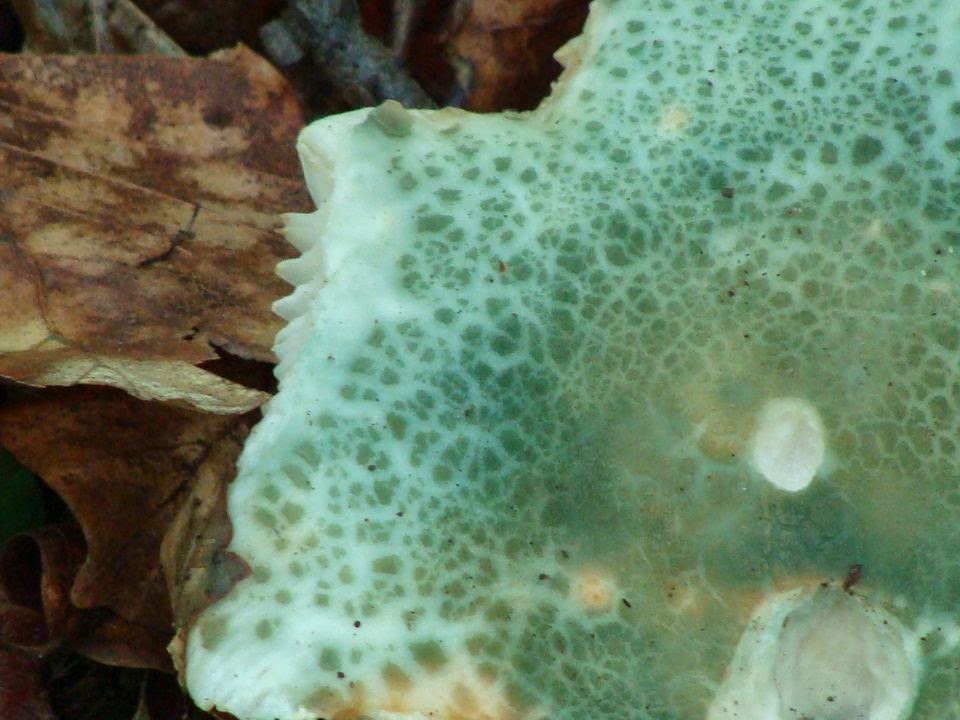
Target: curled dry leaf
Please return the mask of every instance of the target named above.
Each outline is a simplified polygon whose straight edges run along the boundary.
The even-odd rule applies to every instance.
[[[588,0],[474,0],[462,24],[454,30],[450,43],[451,54],[462,64],[460,81],[466,90],[465,107],[475,111],[489,111],[507,109],[531,110],[547,94],[551,82],[560,74],[561,66],[553,58],[553,54],[561,45],[580,31],[587,15]]]
[[[31,385],[108,384],[140,397],[189,404],[211,412],[243,412],[264,402],[266,394],[218,377],[197,365],[216,358],[218,349],[246,358],[272,361],[270,346],[279,324],[269,305],[288,290],[274,274],[275,264],[292,253],[275,230],[280,210],[309,209],[291,148],[302,119],[286,83],[265,61],[240,48],[213,60],[146,57],[108,58],[0,56],[0,218],[0,375]]]
[[[85,550],[82,534],[72,523],[46,526],[11,538],[0,550],[0,639],[37,655],[43,655],[61,642],[67,634],[71,611],[69,596],[74,577],[83,560]]]
[[[142,667],[169,667],[165,649],[171,634],[171,607],[159,560],[161,540],[184,502],[192,498],[195,478],[207,478],[215,485],[232,477],[233,464],[253,417],[212,415],[156,403],[143,403],[115,390],[81,387],[51,390],[34,397],[16,399],[0,408],[0,443],[59,494],[76,517],[86,538],[87,554],[69,590],[72,604],[81,609],[107,608],[114,615],[85,615],[71,630],[70,644],[79,652],[102,662]]]
[[[57,648],[68,649],[101,663],[129,667],[169,668],[169,662],[163,650],[163,637],[157,630],[123,619],[105,608],[79,609],[71,601],[71,590],[86,553],[84,538],[79,528],[72,523],[47,526],[13,537],[0,550],[0,640],[37,656],[44,656]]]
[[[40,663],[35,659],[20,651],[0,649],[0,716],[6,720],[57,720],[51,707],[44,686]]]

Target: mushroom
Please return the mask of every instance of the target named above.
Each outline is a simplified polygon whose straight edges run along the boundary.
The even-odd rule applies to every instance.
[[[766,598],[751,619],[730,665],[730,671],[709,709],[707,720],[798,720],[809,717],[819,720],[905,720],[909,715],[919,682],[919,651],[917,639],[888,612],[838,588],[830,587],[798,588]]]
[[[548,99],[534,113],[481,116],[455,110],[409,111],[394,103],[319,120],[304,130],[298,145],[317,212],[287,218],[287,238],[303,253],[278,269],[296,288],[275,309],[289,322],[276,338],[278,390],[246,444],[228,497],[234,551],[252,572],[186,627],[185,682],[196,703],[248,720],[322,718],[526,719],[703,718],[745,627],[739,598],[767,592],[776,577],[830,575],[859,562],[877,603],[897,602],[883,615],[836,593],[791,600],[791,619],[806,611],[807,630],[781,633],[778,647],[794,649],[774,671],[783,698],[807,697],[783,679],[795,671],[822,683],[805,644],[830,649],[816,622],[861,645],[850,657],[874,658],[878,648],[897,647],[900,630],[881,631],[876,618],[910,628],[937,613],[953,623],[960,576],[957,523],[960,242],[960,100],[955,79],[960,5],[952,0],[871,3],[806,0],[596,0],[583,34],[559,54],[567,69]],[[955,649],[870,674],[870,699],[882,696],[883,678],[893,678],[902,709],[916,693],[917,720],[938,720],[960,701],[957,681],[918,686],[919,672],[955,673]],[[900,719],[899,709],[866,717]]]

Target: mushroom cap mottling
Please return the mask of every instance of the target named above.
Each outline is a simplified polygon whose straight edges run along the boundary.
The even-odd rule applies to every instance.
[[[709,712],[755,604],[787,587],[838,583],[852,564],[863,566],[846,584],[905,628],[928,627],[916,675],[876,666],[914,700],[911,720],[948,720],[960,705],[956,616],[960,577],[960,412],[960,4],[954,0],[597,0],[583,35],[561,53],[569,68],[548,100],[533,113],[480,116],[454,110],[406,111],[395,103],[321,120],[304,130],[299,147],[317,212],[288,217],[287,236],[303,255],[279,268],[296,289],[275,308],[289,323],[277,338],[279,390],[245,447],[229,497],[233,550],[253,573],[196,618],[187,635],[185,682],[197,702],[247,720],[329,718],[701,720]],[[786,423],[763,414],[779,399],[795,403]]]

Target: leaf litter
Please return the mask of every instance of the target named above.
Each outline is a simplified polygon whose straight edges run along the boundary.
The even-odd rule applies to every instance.
[[[210,412],[245,412],[266,400],[265,393],[212,375],[199,365],[218,357],[218,350],[254,360],[272,361],[270,347],[279,323],[269,307],[287,288],[274,273],[275,264],[293,253],[276,231],[278,210],[308,207],[291,146],[303,120],[283,80],[268,64],[242,48],[214,60],[146,57],[112,58],[0,56],[0,190],[0,376],[35,386],[87,383],[113,385],[139,397],[189,404]]]
[[[277,262],[294,254],[277,232],[279,212],[308,206],[292,144],[304,120],[284,79],[251,51],[239,48],[210,59],[0,55],[0,335],[0,374],[25,386],[69,386],[42,391],[6,390],[0,398],[0,443],[62,499],[76,521],[14,536],[0,551],[0,648],[11,649],[0,658],[0,715],[14,705],[28,717],[97,717],[104,707],[94,686],[119,713],[131,695],[105,692],[119,680],[107,666],[172,670],[166,646],[172,635],[170,596],[160,564],[160,544],[186,501],[204,503],[203,488],[222,494],[256,407],[269,396],[272,339],[280,324],[269,307],[289,289],[273,272]],[[185,711],[173,681],[152,681],[150,694],[140,690],[138,717]],[[229,527],[209,531],[227,542]]]
[[[274,68],[242,46],[207,59],[177,58],[177,32],[172,42],[151,24],[149,42],[172,57],[0,55],[0,307],[0,376],[46,391],[0,390],[0,442],[64,500],[75,520],[15,536],[0,552],[0,715],[18,719],[134,717],[138,720],[210,717],[192,707],[175,686],[165,645],[178,627],[249,571],[225,550],[231,534],[225,514],[225,491],[247,432],[259,415],[254,409],[269,396],[272,339],[280,324],[269,305],[289,290],[273,273],[276,263],[295,254],[277,233],[277,212],[310,210],[292,143],[304,120],[294,95]],[[366,24],[372,5],[388,6],[404,22],[392,49],[400,60],[436,73],[435,49],[452,57],[464,87],[434,96],[481,110],[534,105],[523,93],[536,84],[545,90],[556,71],[548,55],[583,22],[584,0],[383,2],[360,2]],[[114,34],[135,27],[136,10],[124,0],[107,29]],[[103,36],[94,50],[116,52],[125,42]],[[109,666],[143,668],[137,676],[119,675]],[[140,8],[161,14],[173,6],[146,2]]]

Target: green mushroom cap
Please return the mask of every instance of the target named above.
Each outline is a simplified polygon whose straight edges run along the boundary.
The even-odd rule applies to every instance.
[[[948,720],[960,705],[957,599],[960,594],[960,99],[960,4],[952,0],[596,0],[583,35],[561,51],[567,69],[548,100],[532,113],[483,116],[453,110],[409,112],[395,103],[320,120],[303,131],[299,148],[317,212],[288,217],[287,236],[302,254],[279,268],[296,289],[275,308],[289,323],[277,338],[279,390],[247,443],[229,496],[232,548],[254,571],[188,629],[185,678],[195,701],[247,720],[326,718],[470,720],[701,720],[719,709],[739,671],[732,666],[756,610],[825,582],[834,594],[793,609],[811,628],[821,621],[849,629],[850,658],[873,659],[875,647],[895,647],[913,664],[881,663],[860,675],[900,693],[844,696],[864,720]],[[778,636],[781,666],[821,679],[814,651],[831,637],[812,630]],[[780,697],[800,698],[809,712],[833,711],[792,684]],[[895,637],[864,618],[875,610],[898,623]],[[797,720],[787,705],[774,704],[763,720]]]

